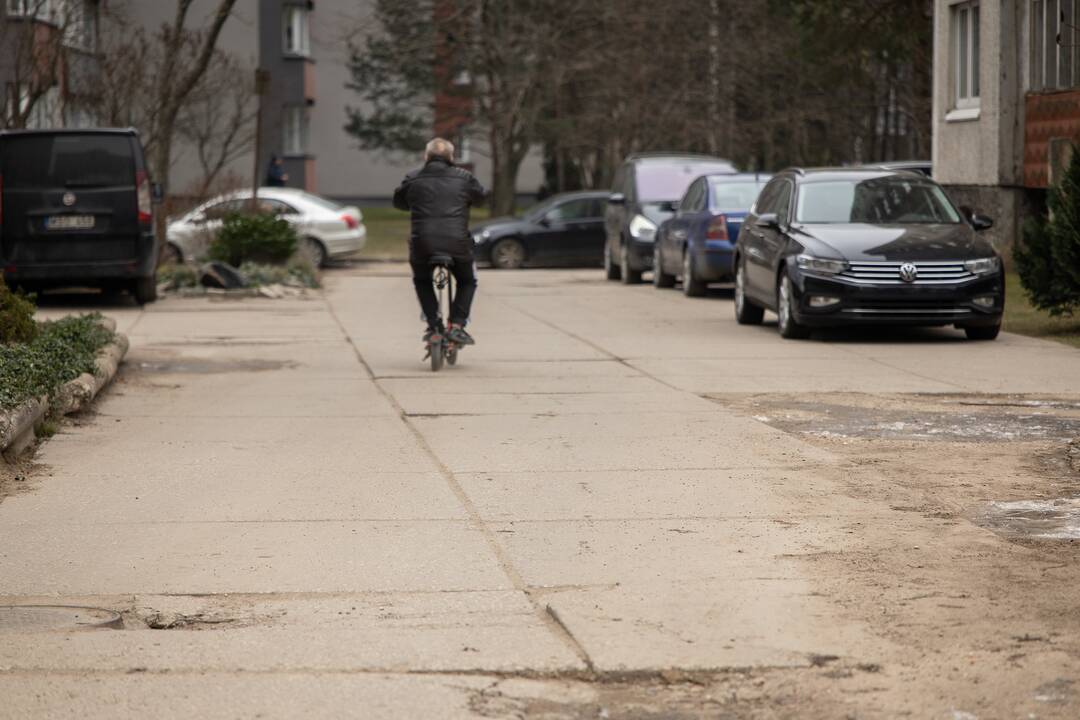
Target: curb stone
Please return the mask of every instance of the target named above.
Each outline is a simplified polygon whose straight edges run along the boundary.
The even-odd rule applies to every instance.
[[[61,416],[78,412],[86,408],[113,379],[129,349],[129,339],[123,334],[117,333],[115,320],[106,317],[100,324],[114,334],[113,339],[98,352],[93,373],[85,373],[61,386],[51,398],[46,396],[28,401],[11,411],[0,413],[0,452],[9,457],[18,457],[35,439],[34,429],[49,415]]]

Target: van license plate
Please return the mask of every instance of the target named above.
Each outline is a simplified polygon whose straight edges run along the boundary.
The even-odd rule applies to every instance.
[[[45,226],[47,230],[84,230],[93,229],[95,225],[95,217],[90,215],[64,215],[60,216],[50,216],[46,218]]]

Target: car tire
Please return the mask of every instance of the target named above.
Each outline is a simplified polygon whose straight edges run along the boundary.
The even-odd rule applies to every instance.
[[[659,288],[673,288],[676,282],[676,277],[663,271],[663,257],[660,245],[658,241],[654,249],[653,282],[654,287]]]
[[[633,269],[630,260],[629,248],[627,243],[623,242],[620,256],[620,276],[621,280],[624,285],[640,284],[642,280],[642,271]]]
[[[1001,329],[1001,324],[987,326],[971,326],[963,328],[968,339],[978,341],[991,341],[997,338]]]
[[[809,337],[811,332],[809,328],[799,323],[795,317],[793,305],[794,299],[794,290],[791,279],[786,270],[782,270],[780,280],[777,284],[777,314],[779,318],[778,329],[781,336],[786,339],[804,339]]]
[[[490,255],[491,263],[494,268],[506,270],[519,269],[524,265],[526,254],[525,248],[519,239],[507,238],[498,241],[491,249]]]
[[[737,323],[743,325],[760,325],[764,317],[764,309],[748,299],[745,292],[745,263],[740,259],[736,268],[734,296],[734,306]]]
[[[156,301],[157,297],[157,279],[155,275],[150,277],[140,278],[135,281],[132,286],[131,291],[134,298],[139,305],[145,305]]]
[[[172,242],[166,242],[162,249],[159,259],[159,265],[179,265],[184,262],[183,253],[179,246]]]
[[[693,254],[688,248],[684,253],[683,260],[683,266],[682,285],[684,294],[688,297],[701,297],[707,294],[707,284],[696,276],[694,267]]]
[[[326,249],[322,242],[315,238],[311,237],[307,237],[302,240],[301,248],[304,255],[312,264],[317,269],[321,269],[325,267],[328,257]]]
[[[605,242],[603,261],[605,273],[605,278],[610,281],[614,281],[619,280],[621,275],[619,266],[613,260],[610,242]]]

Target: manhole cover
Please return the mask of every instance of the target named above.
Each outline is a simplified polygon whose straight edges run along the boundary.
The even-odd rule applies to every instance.
[[[29,606],[0,606],[0,633],[11,632],[31,632],[107,628],[122,628],[122,618],[118,613],[100,608],[68,606],[27,605]]]

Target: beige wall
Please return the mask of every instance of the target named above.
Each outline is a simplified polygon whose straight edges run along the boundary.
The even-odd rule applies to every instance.
[[[947,185],[1019,185],[1021,181],[1023,133],[1023,77],[1026,54],[1017,50],[1026,46],[1023,30],[1025,2],[1014,0],[983,0],[980,5],[981,27],[981,45],[980,62],[981,94],[978,117],[974,119],[955,119],[953,75],[955,71],[952,32],[952,7],[961,3],[956,0],[936,0],[934,54],[935,79],[933,104],[934,130],[933,160],[936,179]]]

